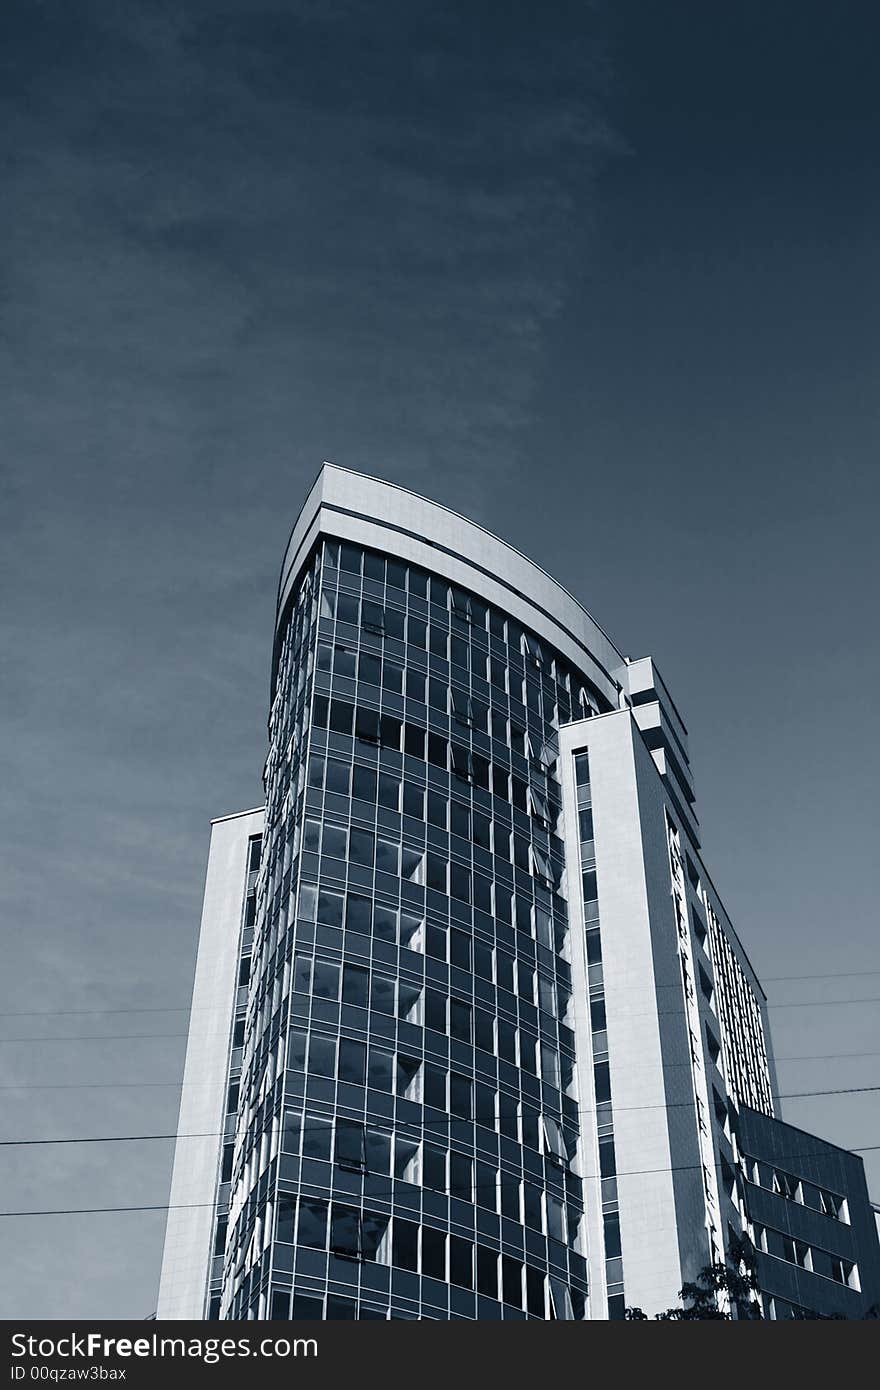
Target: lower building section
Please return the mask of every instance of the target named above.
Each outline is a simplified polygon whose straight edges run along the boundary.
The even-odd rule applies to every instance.
[[[738,1128],[746,1212],[753,1242],[764,1316],[778,1320],[821,1317],[855,1319],[880,1315],[880,1248],[877,1241],[876,1214],[868,1196],[862,1160],[858,1156],[792,1126],[744,1107],[740,1112]]]

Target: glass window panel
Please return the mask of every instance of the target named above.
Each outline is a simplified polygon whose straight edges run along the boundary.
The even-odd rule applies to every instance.
[[[401,979],[398,983],[398,1013],[400,1018],[405,1021],[417,1025],[422,1022],[422,989],[405,983]]]
[[[298,952],[294,957],[292,987],[295,992],[310,993],[312,959]]]
[[[282,1150],[287,1153],[298,1155],[300,1151],[300,1146],[302,1126],[302,1116],[298,1111],[285,1110],[282,1131]]]
[[[425,1063],[424,1072],[424,1104],[443,1110],[447,1108],[447,1082],[446,1071],[432,1063]]]
[[[350,595],[340,592],[337,599],[337,622],[342,623],[357,624],[359,620],[360,603],[358,599]]]
[[[351,679],[355,677],[357,661],[357,652],[342,645],[336,645],[334,652],[334,674],[340,676]]]
[[[294,1243],[294,1228],[296,1212],[296,1199],[288,1194],[280,1194],[276,1222],[276,1235],[278,1240],[287,1243]]]
[[[421,1175],[420,1154],[420,1144],[397,1134],[394,1141],[394,1173],[396,1177],[404,1181],[415,1184],[419,1184]]]
[[[418,1271],[418,1244],[419,1228],[416,1224],[395,1216],[393,1223],[393,1252],[392,1259],[394,1265],[412,1271]]]
[[[419,1101],[420,1089],[422,1065],[420,1061],[398,1053],[396,1057],[396,1090],[398,1095],[410,1100]]]
[[[482,1246],[477,1246],[476,1252],[477,1260],[477,1285],[479,1293],[494,1299],[498,1299],[498,1254],[494,1251]]]
[[[467,1119],[472,1118],[472,1082],[468,1077],[454,1072],[450,1072],[449,1101],[450,1112],[456,1116]]]
[[[508,1256],[502,1256],[502,1279],[503,1301],[513,1306],[522,1307],[522,1267],[521,1263]]]
[[[347,543],[341,543],[340,550],[339,568],[343,571],[357,575],[361,574],[361,557],[362,553],[359,548]]]
[[[446,796],[430,789],[427,794],[427,818],[429,823],[437,827],[445,830],[447,826],[447,813],[448,805]]]
[[[343,1003],[357,1006],[363,1008],[367,1008],[369,972],[363,968],[347,964],[343,968],[343,989],[342,993]]]
[[[428,987],[425,992],[425,1027],[445,1034],[447,1026],[447,996],[435,989]]]
[[[331,1250],[338,1254],[356,1256],[360,1255],[360,1213],[354,1208],[344,1207],[334,1203],[332,1207],[330,1246]]]
[[[340,1080],[356,1085],[363,1085],[365,1077],[366,1046],[362,1043],[347,1039],[340,1039],[339,1050],[339,1076]]]
[[[325,824],[323,828],[322,845],[322,853],[326,856],[330,856],[342,859],[346,858],[348,837],[345,829],[331,825]]]
[[[526,1265],[526,1282],[527,1310],[534,1317],[541,1319],[545,1318],[546,1307],[545,1300],[545,1277],[540,1271]]]
[[[379,712],[360,705],[356,708],[355,725],[355,735],[359,740],[371,743],[378,743],[380,727],[379,720]],[[364,681],[365,677],[362,669],[360,680]],[[361,660],[362,668],[364,663],[363,655]]]
[[[351,862],[372,867],[375,855],[375,837],[369,832],[363,830],[352,828],[350,836],[350,847],[349,851]]]
[[[419,852],[403,847],[401,851],[401,862],[400,873],[402,878],[406,881],[417,883],[422,883],[424,879],[424,855]]]
[[[334,698],[330,703],[329,724],[330,730],[342,734],[351,734],[354,708],[351,704]]]
[[[494,1052],[495,1046],[494,1026],[495,1020],[491,1014],[481,1009],[476,1009],[474,1013],[474,1019],[475,1043],[477,1047],[488,1052]]]
[[[452,1284],[469,1289],[473,1288],[473,1244],[455,1235],[449,1235],[449,1279]]]
[[[288,1038],[288,1055],[287,1064],[291,1069],[304,1071],[306,1066],[306,1059],[307,1037],[305,1033],[299,1030],[291,1029]]]
[[[306,1114],[302,1135],[302,1149],[303,1157],[312,1159],[329,1160],[331,1152],[332,1136],[332,1124],[330,1120],[311,1114]]]
[[[335,1075],[336,1049],[336,1040],[313,1034],[309,1042],[309,1073],[316,1076],[331,1077]]]
[[[452,964],[467,971],[471,970],[471,938],[465,933],[457,929],[453,928],[450,935],[450,959]]]
[[[355,799],[359,799],[369,802],[375,803],[377,796],[377,775],[375,771],[355,764],[352,780],[352,795]]]
[[[471,901],[471,872],[456,862],[452,862],[450,866],[450,892],[453,897],[466,903]]]
[[[368,1067],[367,1082],[369,1086],[389,1094],[392,1089],[392,1080],[394,1073],[394,1055],[371,1046],[368,1055]]]
[[[400,750],[402,725],[401,720],[390,714],[384,713],[380,715],[380,740],[383,746],[396,751]]]
[[[364,552],[363,567],[363,571],[364,577],[370,578],[384,583],[385,575],[385,561],[384,557],[375,553],[370,551]]]
[[[488,981],[493,981],[493,949],[486,944],[476,939],[473,942],[473,966],[475,974],[479,977]]]
[[[378,805],[394,811],[400,811],[400,785],[399,779],[389,774],[379,773]]]
[[[409,666],[405,673],[405,693],[407,698],[425,704],[425,693],[426,677],[423,673]],[[422,751],[418,756],[424,756]]]
[[[326,1249],[328,1205],[323,1202],[300,1201],[298,1215],[297,1241],[299,1245],[311,1248]]]
[[[565,1213],[563,1203],[557,1198],[548,1192],[547,1197],[547,1213],[548,1235],[561,1242],[565,1242]]]
[[[511,1175],[502,1170],[501,1175],[501,1206],[502,1214],[516,1221],[520,1221],[520,1183]]]
[[[446,1234],[425,1225],[422,1229],[422,1274],[442,1281],[446,1281]]]
[[[425,745],[426,731],[420,727],[407,723],[405,727],[404,745],[406,754],[421,760],[425,760]]]
[[[450,1002],[450,1033],[452,1037],[465,1042],[472,1042],[472,1010],[470,1006],[453,998]]]
[[[383,906],[376,905],[374,912],[374,935],[379,939],[393,942],[397,940],[397,911]]]
[[[340,969],[338,964],[317,960],[314,963],[312,992],[316,998],[335,1000],[339,997]]]
[[[317,921],[322,924],[341,927],[343,920],[344,899],[341,894],[332,893],[321,890],[318,895]]]
[[[449,1187],[451,1195],[455,1196],[461,1200],[468,1202],[472,1201],[472,1182],[473,1160],[467,1155],[453,1151],[449,1154]]]
[[[382,605],[374,601],[363,599],[362,606],[361,626],[366,630],[380,635],[385,633],[385,612]]]
[[[367,1130],[365,1138],[365,1161],[368,1172],[383,1175],[390,1174],[391,1136],[374,1130]]]
[[[346,914],[346,926],[349,931],[369,935],[371,927],[372,905],[370,899],[351,893],[347,895]]]
[[[384,1014],[393,1015],[395,1011],[395,982],[393,978],[384,976],[374,971],[372,978],[371,987],[371,1006],[373,1010]]]
[[[359,1170],[364,1167],[365,1159],[364,1128],[362,1124],[353,1121],[341,1120],[337,1122],[336,1134],[335,1158],[337,1163],[343,1166]]]
[[[412,646],[423,651],[427,649],[427,623],[420,618],[409,615],[407,621],[407,642]]]
[[[379,838],[376,845],[376,870],[395,875],[399,874],[399,845]]]

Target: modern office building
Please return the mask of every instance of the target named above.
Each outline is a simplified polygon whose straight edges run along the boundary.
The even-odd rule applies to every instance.
[[[748,1232],[759,1250],[767,1316],[841,1311],[856,1317],[880,1297],[877,1238],[859,1159],[774,1120],[775,1083],[763,993],[702,861],[685,725],[652,660],[625,658],[578,602],[531,561],[470,521],[397,487],[325,464],[297,520],[281,566],[272,667],[265,808],[213,823],[158,1318],[613,1320],[634,1304],[651,1313],[675,1304],[680,1287]]]

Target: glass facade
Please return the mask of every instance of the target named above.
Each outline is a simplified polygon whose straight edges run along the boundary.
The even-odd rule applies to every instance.
[[[240,1072],[231,1077],[223,1207],[217,1228],[213,1315],[228,1318],[581,1319],[587,1295],[582,1186],[571,1165],[580,1136],[556,737],[561,724],[607,708],[589,682],[509,615],[394,557],[325,539],[311,554],[279,624],[266,770],[266,826],[254,905],[252,950],[240,959],[246,1011],[238,1029]]]

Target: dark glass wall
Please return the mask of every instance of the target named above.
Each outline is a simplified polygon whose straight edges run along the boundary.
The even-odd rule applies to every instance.
[[[267,817],[245,1030],[224,1276],[223,1317],[581,1318],[586,1294],[581,1184],[569,1166],[579,1136],[556,756],[558,724],[601,707],[599,696],[551,650],[504,613],[395,558],[328,541],[312,556],[279,629],[266,777]]]

